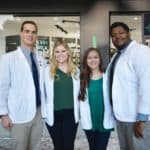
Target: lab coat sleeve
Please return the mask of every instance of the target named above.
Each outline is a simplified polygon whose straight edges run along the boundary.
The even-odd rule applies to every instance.
[[[40,72],[41,80],[41,90],[42,104],[42,117],[45,118],[46,116],[46,110],[45,109],[46,105],[46,101],[45,88],[45,69],[47,66],[46,60],[41,58],[41,74]]]
[[[47,114],[46,113],[46,101],[45,88],[45,83],[43,83],[43,92],[42,90],[43,94],[43,103],[42,108],[43,106],[42,111],[42,117],[45,118],[46,118]]]
[[[43,85],[43,95],[44,99],[43,106],[43,117],[44,119],[47,118],[47,92],[46,85],[48,81],[47,74],[48,73],[49,74],[48,70],[49,71],[48,67],[49,69],[49,66],[46,66],[44,69],[44,78],[43,82],[44,80]]]
[[[137,86],[138,99],[137,104],[137,113],[148,115],[150,115],[150,90],[149,92],[150,86],[150,48],[149,48],[145,46],[141,46],[138,50],[138,47],[135,56],[135,58],[133,64],[134,62],[134,66],[137,76],[137,81],[138,79]]]
[[[11,83],[10,82],[10,68],[9,63],[10,59],[5,55],[3,55],[2,57],[1,55],[0,62],[0,115],[8,114],[8,96]]]
[[[149,65],[145,70],[143,73],[143,74],[139,80],[139,90],[138,92],[139,94],[138,99],[139,97],[138,108],[138,113],[145,114],[145,115],[148,114],[150,115],[150,90],[149,92],[150,86],[150,62]]]

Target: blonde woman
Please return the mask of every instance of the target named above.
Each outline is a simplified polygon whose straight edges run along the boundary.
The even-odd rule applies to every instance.
[[[71,52],[68,46],[68,44],[62,39],[60,39],[55,42],[52,54],[50,66],[46,68],[45,79],[45,85],[46,107],[46,111],[47,115],[46,120],[46,125],[49,132],[52,138],[52,139],[54,146],[54,150],[73,150],[74,148],[74,142],[76,134],[79,118],[79,104],[78,97],[80,81],[79,80],[79,72],[77,68],[72,61]]]

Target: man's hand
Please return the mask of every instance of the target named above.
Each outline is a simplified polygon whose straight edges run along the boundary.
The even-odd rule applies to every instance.
[[[134,125],[134,131],[135,137],[140,138],[144,137],[143,136],[144,122],[138,121],[140,122],[136,122]]]
[[[1,121],[4,128],[10,130],[11,129],[13,125],[11,120],[8,115],[4,115],[1,117]]]

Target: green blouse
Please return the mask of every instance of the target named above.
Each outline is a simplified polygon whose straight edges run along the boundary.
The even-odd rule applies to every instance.
[[[92,130],[97,130],[102,132],[109,131],[109,130],[104,129],[103,125],[104,113],[104,107],[103,90],[103,80],[101,77],[100,79],[94,80],[91,79],[89,82],[88,91],[88,95],[90,107],[92,122]]]
[[[73,84],[72,77],[65,73],[59,69],[58,68],[56,72],[57,76],[55,77],[54,84],[54,109],[55,111],[65,109],[72,109],[73,107]]]

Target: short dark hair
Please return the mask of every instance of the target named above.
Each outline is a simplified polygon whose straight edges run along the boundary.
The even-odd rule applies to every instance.
[[[20,31],[22,32],[25,24],[31,24],[35,26],[36,30],[37,31],[38,31],[38,27],[36,23],[34,21],[26,20],[28,21],[24,21],[21,25]]]
[[[128,26],[128,25],[123,22],[116,22],[112,23],[112,25],[110,27],[110,35],[112,35],[112,30],[117,27],[121,27],[124,28],[128,33],[130,30]]]

